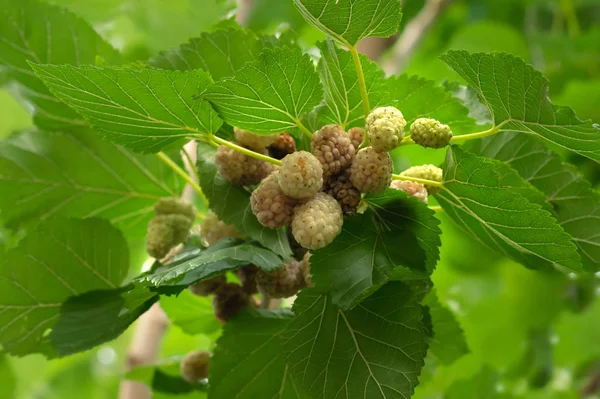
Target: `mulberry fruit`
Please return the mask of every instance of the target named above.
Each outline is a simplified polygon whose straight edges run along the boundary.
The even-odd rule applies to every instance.
[[[269,135],[261,135],[255,134],[245,130],[240,129],[236,127],[234,131],[235,138],[238,143],[243,146],[254,150],[259,151],[263,150],[269,146],[274,143],[278,136],[277,134]]]
[[[208,371],[210,358],[210,354],[205,351],[194,351],[187,354],[180,362],[180,372],[183,379],[192,384],[198,384],[204,379],[208,377]]]
[[[281,188],[285,195],[295,199],[306,199],[314,197],[316,193],[321,190],[323,183],[323,170],[321,164],[317,158],[311,154],[305,151],[299,151],[287,156],[282,160],[282,164],[278,174],[278,180]]]
[[[217,151],[215,160],[220,174],[233,184],[243,186],[257,184],[277,167],[265,161],[259,160],[243,154],[228,147],[224,146],[220,146]],[[266,155],[267,149],[254,149],[254,151]]]
[[[251,296],[239,285],[232,283],[227,283],[219,288],[216,292],[213,298],[213,306],[216,318],[223,322],[227,321],[241,310],[248,307],[252,306],[253,302]]]
[[[293,259],[278,270],[271,272],[259,271],[256,279],[261,292],[273,298],[285,298],[293,296],[300,290],[307,287],[311,284],[310,279],[310,264],[306,256],[302,261]]]
[[[333,176],[325,183],[323,191],[335,198],[342,208],[344,215],[349,216],[355,214],[358,206],[361,200],[361,195],[359,190],[351,183],[349,171],[346,171],[336,176]]]
[[[209,247],[219,240],[226,237],[242,238],[242,235],[232,226],[221,221],[215,213],[209,210],[206,215],[201,227],[201,237]]]
[[[193,221],[196,216],[196,212],[194,208],[191,204],[186,203],[177,198],[171,197],[162,198],[155,204],[154,208],[156,215],[160,215],[179,214],[183,215],[189,218]]]
[[[426,118],[419,118],[413,122],[410,128],[410,136],[415,143],[424,147],[435,148],[442,148],[448,145],[453,135],[449,126],[434,119]]]
[[[332,124],[324,126],[317,132],[313,134],[311,142],[311,152],[319,161],[323,168],[323,177],[326,178],[332,175],[339,173],[351,165],[355,155],[355,148],[350,138],[339,125]]]
[[[223,286],[227,283],[225,275],[217,275],[217,276],[204,280],[199,281],[189,286],[188,289],[194,294],[198,296],[208,296],[213,294],[217,291]]]
[[[430,164],[426,165],[414,166],[404,171],[400,174],[401,176],[418,178],[423,179],[430,180],[438,182],[442,182],[443,178],[443,173],[442,169]],[[428,193],[432,195],[436,194],[440,191],[440,187],[425,184],[425,188],[427,189]]]
[[[428,202],[428,193],[426,188],[422,184],[415,182],[409,181],[395,180],[390,184],[390,188],[406,192],[409,196],[414,196],[420,201],[427,205]]]
[[[291,198],[285,195],[282,190],[279,183],[279,171],[273,173],[266,178],[261,183],[253,192],[250,200],[252,211],[262,225],[273,229],[282,227],[290,224],[292,218],[294,206],[297,204],[297,200]]]
[[[293,137],[286,132],[279,135],[276,139],[268,148],[269,154],[273,157],[277,159],[283,159],[287,155],[296,152],[296,144]]]
[[[180,243],[186,240],[193,223],[193,219],[180,214],[162,214],[154,217],[148,224],[147,241],[147,252],[153,257],[157,259],[161,259],[166,256],[171,248]]]
[[[360,150],[357,154],[350,170],[350,180],[355,187],[360,191],[364,193],[379,193],[388,188],[392,180],[393,164],[390,155],[386,152],[378,152],[371,147],[367,147]]]
[[[365,132],[366,131],[362,128],[354,127],[356,128],[351,128],[348,132],[348,134],[353,145],[355,149],[357,152],[364,140]]]
[[[366,126],[371,145],[378,152],[389,151],[399,146],[404,137],[404,130],[406,126],[406,121],[402,113],[394,107],[378,107],[370,113],[366,119]]]
[[[257,283],[256,278],[259,270],[256,266],[252,265],[248,265],[237,269],[236,273],[245,292],[251,295],[257,293],[258,293]]]
[[[292,230],[294,237],[302,247],[310,249],[320,249],[330,244],[341,231],[343,223],[343,215],[341,207],[337,201],[330,195],[323,193],[318,193],[315,197],[300,205],[295,208],[292,224]]]

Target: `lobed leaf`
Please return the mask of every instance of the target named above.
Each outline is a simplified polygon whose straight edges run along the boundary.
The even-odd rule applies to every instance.
[[[98,219],[77,220],[73,219],[56,219],[47,221],[40,225],[38,230],[31,232],[20,242],[19,246],[7,252],[0,260],[0,327],[0,342],[5,350],[12,354],[23,355],[38,351],[46,331],[54,327],[58,319],[61,306],[69,297],[83,294],[93,290],[117,288],[127,274],[129,263],[129,257],[127,243],[121,234],[106,221]]]
[[[153,204],[162,197],[176,196],[181,188],[177,176],[156,157],[134,154],[119,146],[103,140],[87,131],[81,131],[70,133],[29,131],[0,142],[0,189],[0,208],[4,220],[11,226],[42,221],[54,216],[63,216],[83,218],[98,217],[108,219],[130,236],[143,236],[146,232],[146,225],[153,214]]]
[[[589,272],[594,272],[600,270],[600,194],[593,190],[591,185],[575,167],[564,162],[561,157],[549,150],[535,139],[512,132],[506,132],[474,143],[471,148],[478,154],[503,161],[519,172],[524,179],[544,193],[560,224],[566,232],[572,236],[573,242],[577,245],[584,269]]]
[[[67,10],[35,0],[5,0],[0,10],[0,65],[7,69],[9,79],[19,82],[21,94],[35,106],[35,121],[38,126],[49,129],[61,129],[69,127],[86,125],[79,115],[52,95],[31,70],[27,62],[42,64],[69,64],[74,65],[95,64],[97,57],[108,63],[118,62],[119,54],[95,32],[90,25]]]
[[[503,53],[488,54],[484,53],[471,54],[465,51],[450,51],[441,58],[464,79],[477,93],[480,99],[489,109],[496,127],[502,131],[511,131],[533,135],[600,163],[600,126],[578,119],[573,111],[569,107],[553,106],[548,97],[548,80],[539,72],[519,58]]]
[[[233,78],[227,78],[215,83],[206,90],[202,97],[208,99],[228,124],[257,133],[278,133],[295,127],[302,114],[309,112],[322,101],[323,91],[312,61],[307,54],[302,54],[299,48],[279,47],[271,49],[266,49],[259,55],[259,60],[248,64],[236,73]]]
[[[389,37],[398,31],[402,15],[400,0],[294,0],[294,3],[300,12],[308,22],[325,33],[333,39],[346,46],[352,46],[362,39],[370,36]]]
[[[407,398],[413,394],[427,350],[426,335],[422,321],[422,308],[418,305],[419,299],[407,284],[399,282],[390,282],[351,311],[345,311],[332,304],[330,295],[311,289],[303,290],[295,301],[293,309],[296,316],[287,329],[283,348],[286,352],[288,366],[298,384],[313,398],[333,398],[341,396],[348,398]]]
[[[128,69],[100,68],[89,66],[80,67],[32,64],[33,70],[55,95],[82,115],[104,138],[139,152],[158,152],[164,147],[179,140],[216,132],[222,123],[208,102],[193,98],[195,94],[205,89],[211,82],[210,76],[205,72],[198,70],[190,72],[154,70],[148,69],[137,71]]]
[[[407,269],[419,275],[426,276],[431,274],[439,257],[440,235],[439,222],[433,211],[413,197],[409,197],[402,191],[390,189],[381,194],[367,197],[370,208],[364,213],[345,219],[342,233],[327,247],[312,252],[311,261],[312,281],[321,289],[328,292],[331,302],[343,309],[351,308],[391,279],[395,269]]]
[[[483,244],[530,268],[550,270],[556,268],[576,271],[581,269],[580,258],[570,237],[560,226],[548,211],[541,209],[540,205],[532,204],[519,194],[501,186],[495,163],[486,159],[467,152],[453,145],[448,151],[444,168],[444,186],[440,194],[435,197],[448,215],[466,232]]]

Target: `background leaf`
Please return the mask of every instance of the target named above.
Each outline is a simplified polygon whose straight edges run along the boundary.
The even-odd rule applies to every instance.
[[[228,124],[257,133],[280,133],[295,126],[301,115],[309,112],[322,101],[323,92],[311,58],[296,48],[279,47],[271,49],[266,49],[261,53],[258,61],[248,64],[236,73],[233,78],[227,78],[216,83],[208,88],[203,97],[208,99]]]
[[[200,334],[210,334],[214,333],[220,329],[221,325],[214,315],[212,304],[212,298],[208,297],[203,297],[192,294],[189,290],[184,290],[177,296],[162,296],[160,299],[160,306],[172,323],[180,328],[187,334],[193,335]]]
[[[326,33],[330,37],[342,44],[350,46],[355,44],[360,40],[368,36],[389,37],[398,31],[402,15],[400,0],[294,0],[294,3],[300,12],[309,23]]]
[[[465,51],[451,51],[441,58],[462,77],[478,94],[481,101],[489,108],[496,126],[504,131],[512,131],[535,135],[559,146],[594,160],[600,163],[600,126],[579,120],[570,108],[554,106],[548,98],[548,80],[540,73],[520,59],[506,53],[492,54],[479,53],[471,54]]]
[[[466,232],[483,244],[528,267],[536,269],[544,269],[581,270],[580,258],[570,237],[558,224],[550,213],[529,202],[523,197],[501,186],[498,175],[495,170],[495,163],[467,152],[453,145],[448,151],[444,168],[444,187],[436,198],[449,216]]]
[[[399,282],[391,282],[362,302],[354,310],[344,311],[333,305],[329,296],[311,289],[303,290],[299,295],[293,307],[296,317],[288,327],[284,347],[287,353],[288,364],[298,383],[312,397],[328,398],[343,395],[349,399],[370,397],[393,398],[405,398],[411,396],[417,383],[427,348],[422,320],[422,309],[418,304],[419,300],[409,286]]]
[[[147,223],[153,215],[153,204],[162,197],[176,196],[182,187],[172,171],[156,157],[133,154],[120,146],[102,140],[89,131],[69,133],[30,131],[0,142],[0,192],[0,208],[4,220],[11,226],[24,222],[34,222],[43,221],[52,216],[86,217],[99,217],[108,219],[130,236],[145,236]]]
[[[98,219],[75,220],[71,219],[59,219],[44,222],[37,231],[29,233],[21,242],[18,247],[9,251],[0,260],[0,342],[5,350],[14,354],[22,355],[39,350],[39,345],[46,330],[52,328],[58,319],[60,307],[69,297],[79,295],[93,290],[116,288],[127,274],[129,263],[128,246],[120,232],[105,221]]]
[[[89,66],[80,67],[48,65],[31,65],[35,72],[56,96],[75,109],[101,134],[107,139],[139,152],[158,152],[164,147],[179,140],[217,131],[222,122],[208,103],[200,99],[194,99],[194,95],[208,87],[211,81],[208,74],[199,70],[188,72],[155,70],[147,69],[139,71],[128,69],[100,68]]]

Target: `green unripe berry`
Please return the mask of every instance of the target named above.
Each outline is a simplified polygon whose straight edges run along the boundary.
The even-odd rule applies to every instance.
[[[443,182],[443,173],[442,169],[430,164],[426,164],[428,165],[414,166],[404,171],[400,174],[401,176],[410,177],[429,180],[439,182]],[[436,194],[440,191],[440,187],[426,184],[425,187],[428,193],[432,195]]]
[[[414,121],[410,128],[410,136],[415,143],[424,147],[435,148],[442,148],[448,145],[453,135],[449,126],[431,118],[419,118]]]

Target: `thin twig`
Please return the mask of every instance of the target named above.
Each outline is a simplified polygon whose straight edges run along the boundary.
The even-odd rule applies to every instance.
[[[427,32],[445,8],[452,0],[428,0],[419,14],[408,23],[399,38],[394,45],[392,49],[390,59],[384,63],[383,68],[387,75],[391,75],[403,69],[410,59],[415,50]]]

